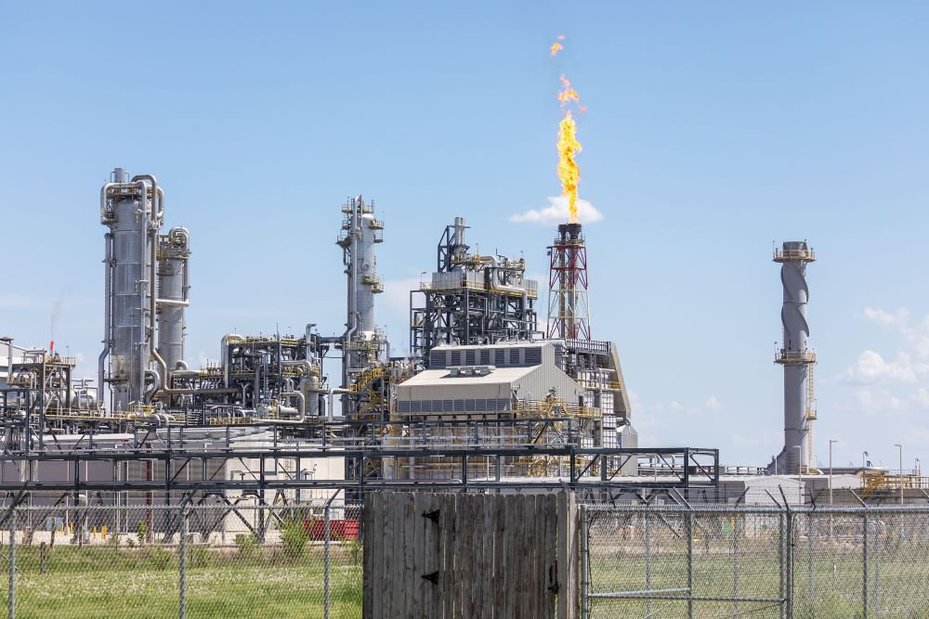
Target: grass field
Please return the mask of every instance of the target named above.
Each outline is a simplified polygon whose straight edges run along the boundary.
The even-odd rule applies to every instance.
[[[781,605],[776,602],[732,602],[729,597],[781,599],[781,568],[778,551],[742,553],[736,562],[724,549],[704,553],[695,549],[693,565],[694,596],[715,600],[694,602],[694,617],[781,617]],[[792,601],[793,617],[864,617],[864,565],[861,547],[814,546],[811,553],[802,541],[794,547]],[[929,618],[929,551],[922,545],[900,545],[880,549],[869,556],[868,572],[868,616]],[[592,593],[685,589],[688,583],[686,546],[677,552],[667,546],[662,554],[646,559],[639,550],[630,554],[601,547],[592,551],[590,576]],[[592,617],[681,617],[687,615],[687,602],[678,600],[592,599]],[[687,593],[655,592],[656,597],[684,597]]]
[[[61,618],[110,617],[157,618],[177,616],[179,601],[179,567],[177,550],[157,547],[125,548],[98,546],[80,548],[62,545],[45,552],[44,562],[37,547],[18,547],[16,551],[17,578],[16,597],[16,617],[50,617]],[[214,548],[192,547],[188,556],[186,579],[188,617],[323,617],[323,558],[321,546],[308,546],[298,553],[286,553],[280,548]],[[333,551],[330,575],[332,617],[358,617],[361,613],[362,579],[360,558],[338,548]],[[3,587],[4,607],[7,589]]]

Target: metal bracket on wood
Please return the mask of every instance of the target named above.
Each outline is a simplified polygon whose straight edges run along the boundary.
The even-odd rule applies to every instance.
[[[552,593],[557,594],[560,587],[557,581],[556,577],[556,573],[557,565],[549,565],[549,582],[552,583],[547,586],[547,590],[551,591]]]
[[[438,524],[440,512],[441,511],[437,509],[429,512],[423,512],[422,517],[432,520],[434,523]]]
[[[439,571],[435,571],[428,574],[422,574],[421,578],[430,582],[434,585],[438,584],[439,575]]]

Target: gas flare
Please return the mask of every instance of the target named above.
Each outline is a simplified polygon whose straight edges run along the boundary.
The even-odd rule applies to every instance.
[[[554,56],[565,47],[559,42],[564,40],[564,35],[558,35],[556,41],[551,45],[550,50],[550,55],[554,57]]]
[[[578,223],[577,202],[578,186],[580,178],[579,166],[576,161],[576,156],[583,148],[576,136],[576,123],[570,108],[574,104],[582,113],[586,108],[580,105],[580,95],[565,76],[561,74],[560,79],[562,87],[558,94],[558,99],[565,112],[563,117],[559,124],[557,147],[559,159],[557,168],[557,172],[562,185],[562,194],[568,199],[569,223]]]
[[[578,223],[577,202],[577,195],[580,176],[579,168],[576,162],[576,154],[580,152],[582,147],[576,136],[576,123],[570,110],[568,110],[559,125],[558,139],[557,146],[559,157],[557,172],[562,185],[562,194],[568,198],[569,218],[569,223]]]

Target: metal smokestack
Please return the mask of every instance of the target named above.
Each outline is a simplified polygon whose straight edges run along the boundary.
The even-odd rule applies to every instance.
[[[809,327],[806,316],[806,308],[808,300],[808,288],[806,280],[806,265],[815,260],[815,254],[805,241],[789,241],[783,243],[782,248],[774,251],[773,261],[781,264],[781,278],[783,289],[783,302],[781,314],[783,329],[783,341],[774,361],[784,367],[784,447],[772,465],[778,472],[791,474],[807,471],[812,456],[807,440],[812,430],[812,422],[815,418],[812,385],[812,367],[815,362],[815,353],[808,348]]]
[[[588,286],[586,246],[580,223],[568,223],[558,225],[558,233],[552,246],[548,248],[550,259],[549,305],[547,337],[551,339],[579,339],[587,341],[591,340],[587,294]]]

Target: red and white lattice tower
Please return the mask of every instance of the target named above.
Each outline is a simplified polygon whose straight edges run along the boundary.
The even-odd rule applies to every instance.
[[[585,243],[580,223],[567,223],[558,225],[558,234],[553,245],[548,248],[550,260],[548,327],[547,334],[548,339],[574,339],[590,341],[591,337],[589,320],[587,256]]]

